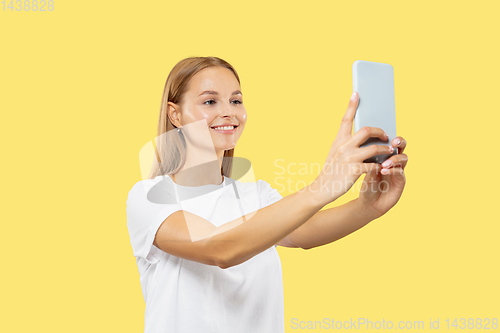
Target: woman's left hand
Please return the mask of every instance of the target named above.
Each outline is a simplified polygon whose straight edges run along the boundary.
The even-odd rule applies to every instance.
[[[361,209],[372,217],[377,218],[383,215],[393,207],[398,201],[402,194],[406,181],[404,170],[408,161],[408,156],[403,153],[407,143],[403,138],[398,136],[391,143],[393,147],[398,147],[398,154],[392,156],[382,163],[382,168],[380,172],[372,171],[366,173],[362,185],[359,198],[361,205]],[[398,139],[400,140],[398,144]]]

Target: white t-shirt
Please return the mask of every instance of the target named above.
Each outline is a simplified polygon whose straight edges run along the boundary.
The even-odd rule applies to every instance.
[[[242,263],[225,269],[180,258],[162,251],[153,244],[154,237],[160,225],[171,214],[179,210],[185,210],[204,218],[216,226],[222,225],[280,200],[282,196],[264,180],[251,183],[243,183],[224,176],[223,184],[214,184],[192,187],[179,185],[167,175],[140,181],[134,185],[127,195],[127,222],[133,253],[136,258],[143,296],[146,304],[145,315],[145,333],[193,333],[197,332],[210,333],[284,333],[284,304],[281,262],[275,245]]]

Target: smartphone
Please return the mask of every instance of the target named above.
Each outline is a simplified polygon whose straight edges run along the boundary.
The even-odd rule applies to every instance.
[[[358,60],[353,63],[353,91],[358,92],[359,100],[358,105],[354,119],[354,131],[356,132],[365,126],[376,127],[380,128],[388,134],[388,139],[384,141],[378,138],[372,137],[359,146],[364,147],[376,144],[389,146],[391,141],[396,137],[395,89],[394,86],[394,70],[391,64]],[[393,155],[398,154],[398,148],[395,148],[393,154],[388,154],[376,155],[363,161],[366,163],[381,163]]]

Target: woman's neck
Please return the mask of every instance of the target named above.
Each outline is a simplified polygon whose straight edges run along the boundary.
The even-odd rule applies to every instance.
[[[223,181],[223,177],[221,174],[221,168],[224,151],[215,153],[214,151],[201,151],[199,150],[195,152],[191,150],[192,153],[187,153],[186,160],[182,169],[175,174],[170,176],[177,185],[188,186],[217,185],[221,184]]]

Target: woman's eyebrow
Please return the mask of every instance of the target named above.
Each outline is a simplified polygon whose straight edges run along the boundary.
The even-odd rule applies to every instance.
[[[204,91],[198,96],[205,95],[218,95],[220,94],[216,91],[208,90]],[[241,91],[237,90],[233,92],[232,95],[234,95],[238,94],[242,95]]]

